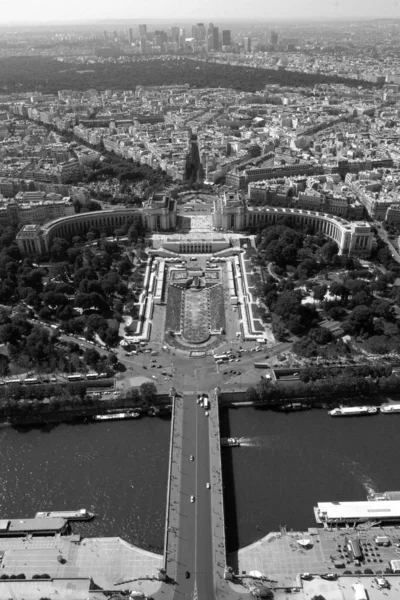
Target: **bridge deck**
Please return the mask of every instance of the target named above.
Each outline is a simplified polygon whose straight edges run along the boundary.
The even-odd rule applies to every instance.
[[[224,516],[218,408],[216,400],[210,397],[209,417],[205,413],[205,409],[196,403],[196,394],[176,399],[174,403],[171,439],[170,475],[167,512],[164,562],[168,578],[176,583],[176,593],[180,598],[197,596],[201,600],[210,600],[219,592],[225,593],[228,589],[224,576],[226,558]]]

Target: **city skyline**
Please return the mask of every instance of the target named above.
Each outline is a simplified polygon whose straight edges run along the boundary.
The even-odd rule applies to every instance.
[[[153,0],[137,10],[132,9],[124,0],[117,0],[111,5],[103,0],[95,3],[82,3],[77,0],[71,0],[67,7],[45,0],[32,4],[26,0],[16,4],[10,0],[0,0],[3,25],[16,24],[90,21],[95,22],[103,20],[172,20],[225,20],[229,19],[262,20],[321,20],[326,19],[341,20],[385,18],[400,18],[400,0],[387,0],[378,6],[373,0],[350,0],[346,3],[342,0],[332,0],[322,5],[316,0],[307,0],[301,3],[297,0],[284,0],[277,6],[267,6],[259,0],[253,2],[250,9],[237,0],[233,0],[228,6],[221,0],[199,2],[199,0],[184,5],[176,0],[172,0],[166,5],[160,0]]]

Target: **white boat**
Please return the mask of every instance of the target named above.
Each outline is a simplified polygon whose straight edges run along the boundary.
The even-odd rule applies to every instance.
[[[382,414],[399,413],[400,413],[400,404],[389,404],[391,405],[387,405],[380,407],[380,411]]]
[[[139,412],[124,412],[122,413],[113,413],[101,415],[97,415],[93,416],[93,420],[98,421],[118,420],[125,419],[133,419],[141,417]]]
[[[95,515],[85,509],[81,509],[76,511],[58,511],[40,512],[36,513],[35,518],[63,518],[67,520],[74,521],[87,521],[93,519]]]
[[[240,446],[241,444],[240,439],[236,438],[222,438],[221,441],[221,446],[226,446],[231,447]]]
[[[339,416],[357,416],[377,414],[378,412],[378,407],[358,406],[356,407],[344,407],[336,408],[330,411],[329,410],[329,415],[334,417]]]

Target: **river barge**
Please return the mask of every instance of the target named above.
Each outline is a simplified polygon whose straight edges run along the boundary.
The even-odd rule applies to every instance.
[[[85,509],[81,509],[76,511],[60,511],[38,512],[35,515],[35,519],[52,518],[59,518],[64,519],[68,521],[88,521],[94,518],[95,514]]]
[[[342,407],[336,408],[328,412],[329,415],[333,417],[343,417],[371,415],[378,413],[378,407],[359,406],[354,407]]]
[[[138,418],[142,415],[139,412],[135,411],[131,412],[109,413],[108,414],[96,415],[91,418],[95,421],[106,421],[113,420],[134,419]]]

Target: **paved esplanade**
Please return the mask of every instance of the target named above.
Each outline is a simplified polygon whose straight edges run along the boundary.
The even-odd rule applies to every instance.
[[[173,411],[170,477],[170,486],[168,498],[165,553],[165,567],[176,598],[197,598],[201,600],[210,600],[218,596],[224,598],[236,596],[224,579],[225,561],[225,541],[220,444],[219,433],[218,406],[213,393],[209,393],[210,402],[209,417],[206,413],[205,409],[196,403],[196,395],[193,394],[175,398]],[[190,502],[193,495],[195,502]]]

